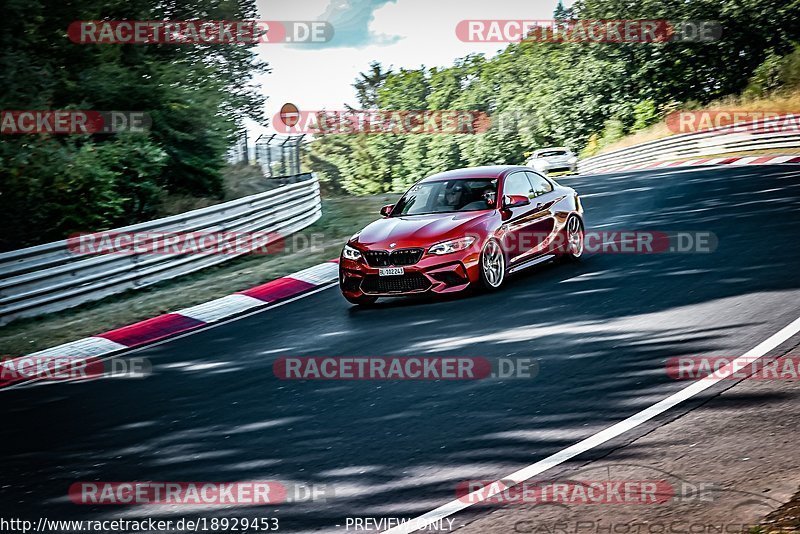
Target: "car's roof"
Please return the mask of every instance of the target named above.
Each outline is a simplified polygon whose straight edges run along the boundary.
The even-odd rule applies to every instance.
[[[448,180],[462,180],[484,178],[499,178],[510,171],[517,170],[532,170],[528,167],[513,165],[495,165],[491,166],[483,166],[457,169],[446,171],[429,176],[420,182],[430,182]]]

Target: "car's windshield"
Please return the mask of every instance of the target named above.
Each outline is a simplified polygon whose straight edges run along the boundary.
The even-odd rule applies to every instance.
[[[392,217],[408,215],[416,215],[464,211],[475,211],[493,208],[496,201],[497,179],[477,179],[469,180],[459,179],[451,180],[420,183],[412,187],[397,203],[391,213]]]
[[[544,157],[563,156],[567,155],[567,152],[563,150],[548,150],[550,151],[541,152],[536,156],[539,157]]]

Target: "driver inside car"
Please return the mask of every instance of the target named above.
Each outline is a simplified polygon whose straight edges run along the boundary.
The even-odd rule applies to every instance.
[[[451,182],[447,184],[445,192],[445,205],[453,211],[460,210],[464,205],[469,197],[466,190],[467,189],[465,185],[458,182]]]
[[[479,191],[475,191],[475,195],[477,199],[461,207],[460,210],[469,211],[485,209],[494,207],[496,196],[496,189],[490,187],[487,188],[478,196]]]

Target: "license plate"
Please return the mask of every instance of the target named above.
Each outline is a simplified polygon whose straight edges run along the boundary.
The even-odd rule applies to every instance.
[[[400,267],[389,267],[387,268],[379,268],[379,276],[395,276],[404,274],[404,268]]]

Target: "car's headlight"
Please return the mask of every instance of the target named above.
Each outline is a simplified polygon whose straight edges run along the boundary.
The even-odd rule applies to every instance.
[[[360,251],[348,245],[345,245],[343,250],[342,255],[345,259],[354,260],[358,260],[362,258]]]
[[[467,249],[475,242],[475,237],[466,237],[439,243],[431,246],[428,252],[435,255],[443,255]]]

